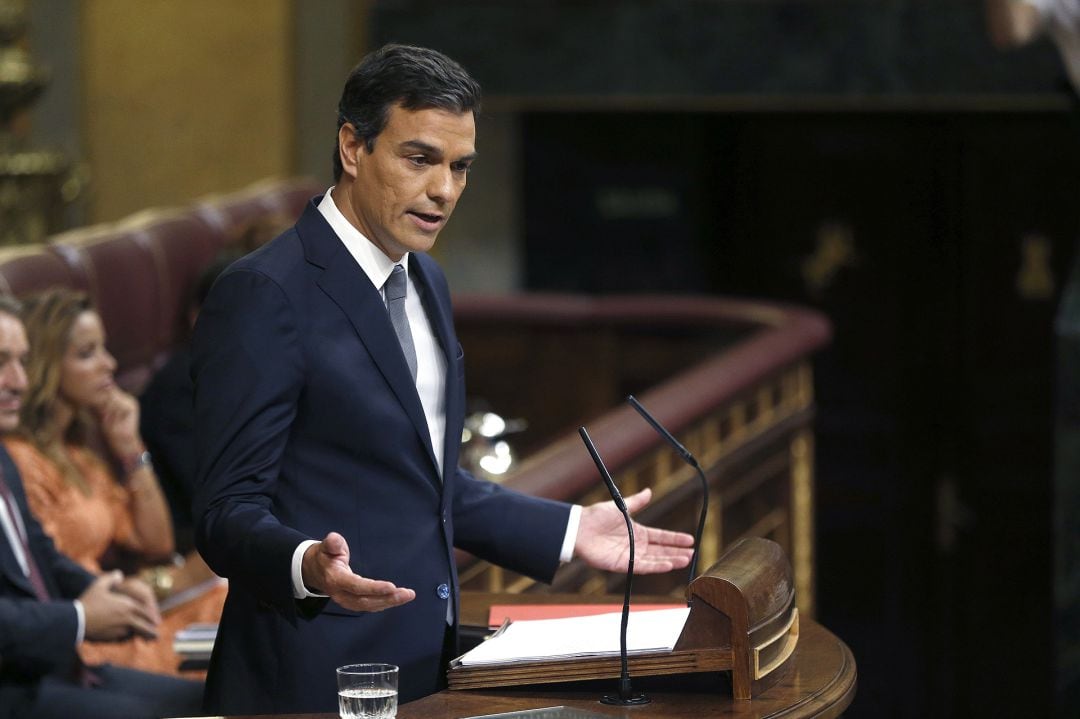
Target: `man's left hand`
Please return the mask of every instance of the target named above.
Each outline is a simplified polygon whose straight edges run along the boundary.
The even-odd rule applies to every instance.
[[[629,559],[629,539],[624,516],[612,500],[591,505],[582,509],[574,555],[593,568],[609,571],[626,571]],[[659,529],[632,522],[635,540],[634,574],[657,574],[689,566],[693,553],[693,537],[685,533]],[[631,516],[643,508],[651,501],[651,490],[647,488],[624,499]]]

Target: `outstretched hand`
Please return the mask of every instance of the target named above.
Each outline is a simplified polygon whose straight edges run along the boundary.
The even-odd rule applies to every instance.
[[[400,588],[388,581],[366,578],[354,573],[349,564],[349,548],[343,536],[331,531],[324,540],[307,548],[302,561],[302,576],[304,583],[311,591],[327,595],[340,606],[355,611],[380,611],[407,603],[415,598],[415,591],[407,588]]]
[[[612,500],[583,507],[573,555],[594,568],[609,571],[626,571],[629,560],[629,540],[624,516]],[[657,574],[688,566],[693,554],[693,537],[685,533],[659,529],[632,522],[635,540],[634,574]],[[631,516],[643,508],[651,501],[651,490],[647,488],[623,499]]]

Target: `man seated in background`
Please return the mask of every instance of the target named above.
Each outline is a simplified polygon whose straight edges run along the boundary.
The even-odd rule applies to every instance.
[[[201,701],[202,683],[106,665],[89,668],[82,664],[76,649],[84,638],[105,641],[124,639],[134,634],[153,638],[160,616],[151,591],[145,584],[112,571],[97,578],[57,551],[27,506],[22,484],[13,462],[0,444],[0,718],[30,716],[45,719],[77,716],[86,719],[149,717],[195,713]],[[17,429],[27,378],[23,364],[29,349],[17,302],[0,296],[0,435]]]

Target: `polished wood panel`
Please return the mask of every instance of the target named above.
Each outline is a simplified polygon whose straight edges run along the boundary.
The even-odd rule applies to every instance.
[[[149,207],[175,205],[209,192],[225,192],[267,176],[285,176],[293,172],[294,107],[292,53],[292,3],[287,0],[227,3],[214,2],[148,3],[137,0],[112,0],[73,4],[80,18],[82,86],[77,93],[84,107],[79,130],[92,176],[92,189],[87,196],[87,220],[94,223],[114,220]],[[236,140],[250,131],[254,120],[262,139],[255,153]],[[148,148],[153,148],[153,161],[148,161]]]

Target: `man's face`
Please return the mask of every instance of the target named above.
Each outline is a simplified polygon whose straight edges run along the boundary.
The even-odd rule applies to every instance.
[[[471,111],[459,114],[439,109],[407,110],[395,105],[391,108],[386,126],[376,139],[370,154],[363,143],[354,138],[351,125],[344,126],[338,138],[344,153],[343,161],[344,173],[354,179],[349,188],[343,213],[363,234],[395,262],[406,252],[426,252],[432,247],[438,234],[449,218],[466,184],[468,170],[475,157],[475,124]]]
[[[24,393],[27,386],[27,377],[24,366],[29,350],[27,338],[22,322],[17,318],[6,312],[0,311],[0,433],[8,433],[17,428]]]

